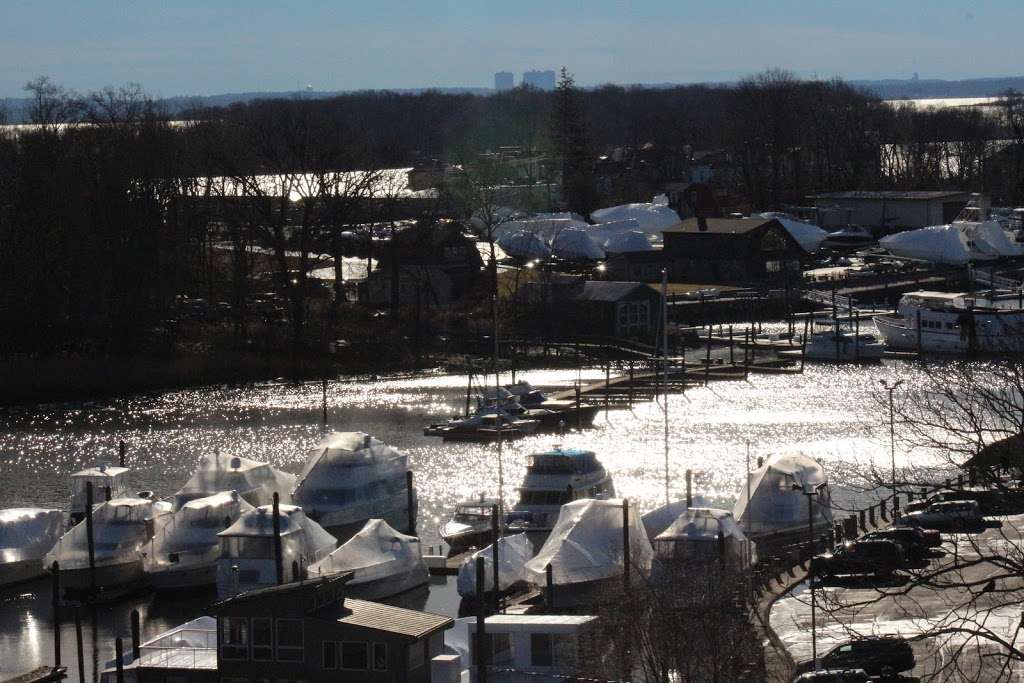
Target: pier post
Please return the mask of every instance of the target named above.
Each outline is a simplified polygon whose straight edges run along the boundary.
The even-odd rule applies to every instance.
[[[545,592],[548,612],[553,613],[555,606],[554,596],[553,573],[552,567],[550,563],[548,563],[545,568],[545,581],[546,579]]]
[[[957,487],[958,489],[962,489],[964,485],[964,477],[962,473],[957,475]]]
[[[720,565],[724,571],[726,561],[726,546],[724,532],[720,529],[719,529],[716,540],[718,557]]]
[[[582,411],[580,410],[581,404],[581,386],[579,382],[576,382],[575,389],[576,402],[577,426],[577,431],[582,431]]]
[[[485,574],[484,567],[484,559],[479,555],[476,559],[476,595],[477,605],[475,642],[477,681],[481,683],[486,683],[487,669],[489,654],[485,648],[486,640],[485,631],[486,605],[484,591]]]
[[[119,464],[121,468],[125,467],[126,457],[126,444],[124,440],[119,440]]]
[[[322,417],[323,425],[326,429],[328,422],[328,416],[327,393],[327,379],[322,379]]]
[[[281,540],[279,500],[279,495],[277,491],[273,492],[272,507],[273,550],[274,554],[276,578],[276,584],[281,586],[284,582],[284,573]]]
[[[86,482],[86,497],[85,514],[88,558],[88,562],[90,578],[90,597],[94,596],[97,590],[95,556],[94,528],[93,519],[93,487],[92,482]]]
[[[734,354],[734,340],[733,336],[734,332],[732,323],[728,328],[730,363],[730,365],[735,365]]]
[[[605,370],[604,401],[606,411],[608,410],[609,406],[610,378],[610,361],[606,357]]]
[[[301,578],[299,562],[297,560],[293,560],[291,564],[292,582],[297,582],[301,581]]]
[[[630,545],[629,522],[629,502],[627,498],[623,498],[622,507],[622,513],[623,535],[622,539],[623,545],[623,585],[628,594],[630,586]]]
[[[707,340],[707,345],[705,361],[705,374],[704,383],[706,387],[709,382],[710,369],[711,363],[711,352],[712,332],[712,328],[709,324]]]
[[[119,636],[115,638],[115,656],[116,678],[116,683],[125,683],[123,664],[123,643],[122,638]]]
[[[634,380],[634,365],[632,359],[629,362],[628,375],[629,373],[628,394],[628,403],[631,408],[633,404]]]
[[[495,614],[499,611],[501,602],[499,574],[499,530],[498,507],[495,503],[491,508],[492,544],[493,580],[494,610]]]
[[[860,316],[859,308],[855,314],[855,329],[854,348],[855,360],[860,361],[859,340]],[[852,298],[851,300],[851,308],[852,306]]]
[[[58,561],[54,561],[51,566],[52,584],[52,613],[53,635],[54,657],[54,668],[60,667],[62,661],[60,629],[61,626],[59,608],[60,604],[60,570]]]
[[[408,534],[415,535],[416,525],[416,515],[415,494],[413,480],[413,472],[409,469],[406,473],[406,493]]]
[[[141,634],[140,615],[139,611],[133,608],[130,618],[132,649],[132,656],[133,660],[140,660],[140,638]]]
[[[106,486],[104,490],[104,500],[108,503],[111,499],[111,488],[110,486]]]
[[[876,525],[875,506],[868,507],[868,514],[869,522],[871,527],[875,527]]]
[[[687,469],[685,473],[686,493],[686,505],[688,509],[692,507],[692,469]]]
[[[81,617],[79,608],[75,607],[75,621],[76,643],[77,655],[78,677],[79,683],[85,683],[84,658]]]

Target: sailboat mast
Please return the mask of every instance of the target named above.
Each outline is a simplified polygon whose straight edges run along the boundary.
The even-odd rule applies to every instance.
[[[667,299],[667,269],[662,269],[662,331],[663,369],[664,396],[663,400],[664,422],[664,447],[665,489],[666,505],[670,504],[669,481],[669,432],[668,409],[669,392],[668,383],[668,362]],[[683,379],[685,383],[685,366]]]

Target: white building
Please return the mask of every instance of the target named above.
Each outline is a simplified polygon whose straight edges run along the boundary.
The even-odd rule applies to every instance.
[[[499,92],[512,89],[514,86],[514,76],[512,72],[500,71],[494,74],[494,89]]]
[[[530,71],[524,72],[522,81],[523,85],[528,85],[543,90],[551,91],[555,89],[556,79],[555,71],[551,70],[546,70],[542,71]]]

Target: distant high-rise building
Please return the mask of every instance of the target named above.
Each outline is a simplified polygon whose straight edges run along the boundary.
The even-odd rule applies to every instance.
[[[555,90],[556,78],[555,71],[551,70],[543,71],[530,71],[524,72],[522,81],[524,85],[528,85],[543,90]]]
[[[494,73],[494,90],[499,91],[508,90],[514,88],[514,78],[513,73],[504,71]]]

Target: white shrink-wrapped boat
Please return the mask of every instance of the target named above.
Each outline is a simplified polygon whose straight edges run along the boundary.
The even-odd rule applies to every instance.
[[[14,508],[0,511],[0,587],[38,578],[44,574],[43,558],[64,533],[64,516],[61,511],[37,508]]]
[[[964,243],[959,229],[951,225],[929,227],[897,233],[880,239],[878,244],[894,256],[926,261],[939,264],[962,265],[971,261],[970,251]]]
[[[652,251],[654,248],[644,233],[637,230],[617,234],[609,238],[603,245],[605,252],[614,254],[621,253],[634,253],[639,252]]]
[[[529,582],[541,587],[546,586],[546,566],[551,566],[556,605],[560,607],[599,600],[602,594],[622,581],[624,563],[622,499],[601,500],[583,499],[563,505],[558,520],[538,554],[525,565],[526,575]],[[631,507],[628,514],[629,538],[629,565],[635,581],[650,576],[653,558],[653,550],[637,511]]]
[[[328,435],[309,452],[292,497],[294,504],[301,506],[310,517],[343,542],[358,531],[371,519],[383,519],[393,528],[410,532],[414,530],[416,511],[415,491],[409,491],[408,460],[406,455],[370,435],[360,432],[335,432]]]
[[[650,236],[660,239],[663,231],[679,223],[681,219],[676,211],[665,204],[657,202],[649,203],[634,203],[604,208],[593,211],[590,215],[591,220],[597,225],[628,220],[636,220],[636,229]]]
[[[313,577],[347,573],[352,573],[352,577],[345,585],[346,596],[367,600],[381,600],[426,585],[429,581],[429,572],[422,556],[420,540],[416,537],[398,533],[382,519],[370,519],[359,532],[327,556],[310,567],[309,575]]]
[[[551,241],[552,252],[555,256],[566,260],[581,261],[595,261],[605,258],[604,251],[584,228],[570,227],[558,232]]]
[[[127,479],[130,470],[124,467],[112,466],[105,463],[100,463],[92,467],[71,474],[71,501],[69,509],[70,518],[73,524],[81,520],[84,516],[88,485],[92,484],[93,498],[94,504],[110,499],[130,496]]]
[[[526,563],[533,557],[533,546],[525,533],[503,536],[498,541],[498,573],[499,591],[503,593],[527,581]],[[457,588],[459,595],[465,598],[473,598],[476,594],[476,562],[478,557],[484,560],[484,593],[492,593],[494,585],[493,556],[493,544],[474,553],[463,561],[459,568],[457,580]]]
[[[498,246],[511,257],[523,260],[546,259],[551,256],[551,248],[535,234],[524,230],[505,234],[497,240]]]
[[[109,592],[142,585],[144,576],[142,551],[165,516],[170,513],[170,504],[145,498],[123,497],[104,502],[94,507],[93,516],[94,561],[96,570],[95,587],[100,592]],[[89,561],[87,521],[83,520],[62,536],[44,558],[44,564],[48,569],[54,561],[59,563],[61,585],[69,594],[91,592],[93,586]]]
[[[807,538],[809,511],[814,527],[819,528],[824,532],[832,528],[832,511],[828,482],[824,469],[817,461],[803,454],[783,455],[776,454],[769,457],[760,468],[749,473],[747,486],[742,492],[734,507],[733,516],[748,537],[782,533],[796,533],[798,537]],[[809,510],[807,491],[815,491]]]
[[[226,491],[210,496],[190,500],[166,519],[144,549],[144,570],[151,585],[158,590],[174,590],[210,587],[216,585],[217,563],[220,553],[220,541],[218,534],[228,528],[244,513],[255,509],[235,491]]]
[[[274,492],[278,492],[280,502],[288,504],[296,481],[295,475],[280,471],[267,464],[242,457],[217,453],[202,457],[196,470],[187,482],[174,496],[174,509],[178,510],[187,502],[226,491],[235,491],[252,506],[268,505],[272,502]]]
[[[828,237],[828,233],[818,226],[812,223],[798,219],[790,214],[777,212],[766,212],[759,214],[764,218],[775,218],[806,252],[810,253],[819,250]]]
[[[220,554],[217,564],[217,592],[219,598],[230,597],[249,590],[277,584],[277,560],[275,546],[273,505],[266,505],[243,513],[234,524],[218,534],[220,541]],[[291,505],[279,505],[282,582],[289,582],[308,575],[308,568],[325,557],[337,547],[337,539],[308,517],[301,508]]]
[[[757,562],[755,543],[748,539],[734,519],[730,511],[711,508],[689,508],[666,529],[655,537],[654,544],[657,565],[670,576],[674,567],[701,565],[745,571]]]

